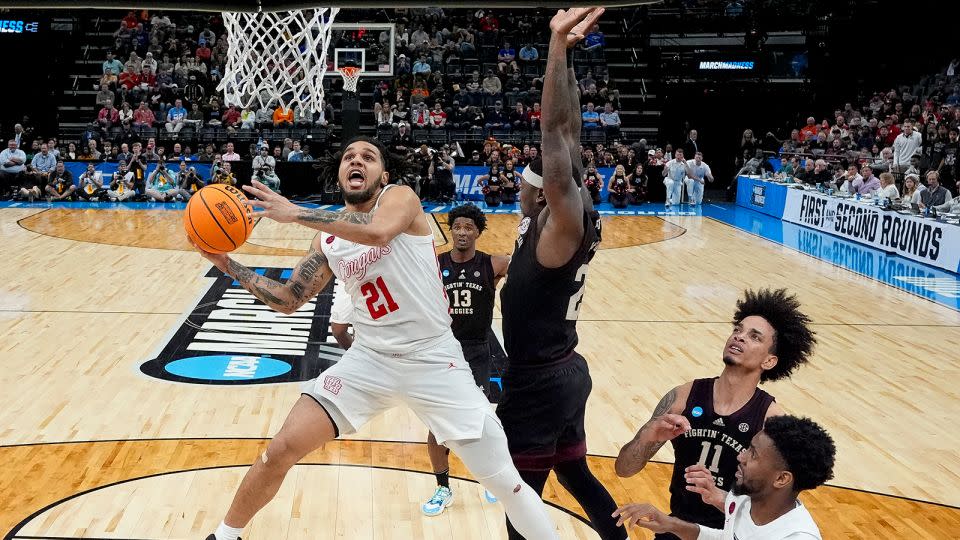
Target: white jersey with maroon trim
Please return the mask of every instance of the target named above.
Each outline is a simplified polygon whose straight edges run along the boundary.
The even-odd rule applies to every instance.
[[[420,349],[432,342],[452,334],[448,302],[440,275],[434,246],[433,235],[417,236],[401,233],[385,246],[366,246],[327,234],[321,233],[321,248],[335,276],[343,282],[352,302],[356,343],[379,352],[401,354]],[[384,193],[393,186],[387,186],[380,195]]]

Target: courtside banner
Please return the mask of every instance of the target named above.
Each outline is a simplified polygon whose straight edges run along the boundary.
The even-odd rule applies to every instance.
[[[483,200],[484,198],[482,191],[483,185],[483,181],[478,181],[477,179],[489,174],[489,167],[485,166],[461,166],[457,165],[453,172],[454,181],[457,187],[457,191],[463,199],[470,200]],[[614,168],[601,168],[597,170],[603,180],[604,184],[601,193],[601,198],[605,201],[607,197],[607,188],[608,180],[613,173]],[[521,173],[524,167],[518,166],[516,171]],[[649,181],[653,182],[654,178]]]
[[[823,195],[819,193],[789,188],[782,220],[819,230],[939,268],[953,272],[960,272],[960,227],[917,216],[900,214],[863,203]]]

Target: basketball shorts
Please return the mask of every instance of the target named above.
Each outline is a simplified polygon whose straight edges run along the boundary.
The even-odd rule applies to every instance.
[[[476,385],[483,391],[484,395],[489,396],[490,384],[491,356],[490,351],[489,342],[485,341],[479,342],[469,341],[465,341],[461,343],[465,359],[471,369]]]
[[[586,455],[586,449],[584,419],[587,399],[592,389],[592,382],[585,358],[573,352],[568,358],[550,365],[525,366],[511,363],[503,376],[503,392],[496,411],[506,433],[511,454],[517,469],[531,471],[548,470],[558,463],[578,459]]]
[[[343,282],[338,279],[335,284],[333,301],[331,309],[329,322],[335,324],[352,324],[353,306],[352,301],[349,295],[346,291]]]
[[[440,444],[448,440],[467,440],[480,438],[486,416],[494,416],[486,398],[476,384],[470,368],[464,358],[461,346],[451,334],[447,334],[420,350],[406,354],[383,354],[356,343],[344,354],[341,360],[312,380],[305,383],[302,392],[314,399],[327,410],[341,435],[354,433],[375,416],[397,405],[407,405],[430,430]]]

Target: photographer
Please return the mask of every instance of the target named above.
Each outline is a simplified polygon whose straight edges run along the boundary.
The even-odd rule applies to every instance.
[[[415,164],[417,165],[419,174],[419,189],[415,189],[422,200],[430,198],[437,191],[432,185],[431,172],[434,156],[436,152],[425,144],[422,144],[417,151],[413,153],[412,157]]]
[[[177,185],[172,174],[167,168],[165,161],[160,160],[153,172],[149,175],[145,192],[147,196],[158,202],[167,202],[171,201],[176,197]]]
[[[86,201],[98,201],[105,197],[105,191],[103,187],[102,173],[96,171],[94,163],[88,163],[86,172],[82,173],[78,180],[79,186],[77,193],[79,197]]]
[[[195,167],[189,167],[185,174],[180,175],[179,180],[179,186],[182,192],[185,192],[191,196],[205,186],[205,183],[197,171]]]
[[[453,177],[453,171],[455,167],[455,159],[451,156],[449,145],[444,145],[440,152],[435,154],[431,164],[428,176],[430,186],[436,190],[436,198],[443,202],[449,202],[455,200],[456,196],[456,188]]]
[[[236,184],[236,180],[232,172],[230,162],[224,162],[218,156],[214,161],[212,169],[212,175],[210,183],[224,184],[232,186]]]
[[[254,177],[273,191],[279,193],[280,184],[280,180],[275,173],[276,159],[268,154],[268,146],[262,145],[257,156],[253,160],[252,165]]]

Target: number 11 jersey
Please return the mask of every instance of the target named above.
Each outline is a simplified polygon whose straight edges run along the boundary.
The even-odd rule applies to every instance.
[[[714,409],[714,385],[716,378],[694,380],[682,414],[689,420],[692,430],[671,440],[674,451],[675,461],[670,485],[671,499],[671,514],[681,519],[721,530],[724,524],[724,513],[703,502],[700,495],[686,489],[687,484],[684,477],[684,469],[689,466],[699,464],[710,470],[718,487],[726,492],[732,489],[738,464],[737,457],[740,452],[749,447],[753,436],[762,429],[768,408],[774,400],[773,396],[758,388],[748,402],[739,410],[727,416],[718,415]],[[657,538],[673,538],[673,535],[658,535]]]

